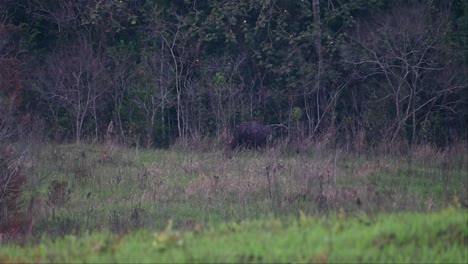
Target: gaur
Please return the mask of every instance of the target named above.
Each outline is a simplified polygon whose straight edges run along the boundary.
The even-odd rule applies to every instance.
[[[230,144],[232,150],[238,147],[253,148],[260,148],[266,146],[269,136],[272,132],[272,127],[267,125],[260,124],[255,121],[251,121],[249,122],[245,122],[239,125],[236,129],[233,136],[231,143]]]

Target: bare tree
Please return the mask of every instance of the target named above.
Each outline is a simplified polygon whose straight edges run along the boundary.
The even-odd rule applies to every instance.
[[[205,68],[204,75],[206,78],[207,91],[210,103],[211,112],[213,113],[216,125],[216,134],[219,138],[222,134],[224,129],[234,122],[231,120],[236,116],[236,111],[242,104],[242,96],[243,86],[240,75],[240,68],[245,58],[241,57],[235,59],[224,57],[212,59]]]
[[[192,89],[192,76],[195,68],[198,62],[196,58],[199,48],[199,44],[191,42],[191,34],[190,29],[192,16],[188,15],[180,15],[170,8],[164,11],[166,15],[171,17],[171,21],[167,20],[161,20],[161,10],[155,8],[154,12],[154,18],[150,23],[148,30],[149,35],[153,37],[153,39],[157,41],[156,45],[162,47],[157,51],[161,53],[161,65],[160,70],[168,66],[172,74],[171,80],[175,91],[176,116],[178,137],[182,139],[186,137],[189,130],[189,108],[187,98],[187,90]],[[168,94],[168,88],[165,88],[164,93]],[[164,86],[170,85],[165,82]],[[165,63],[170,61],[170,65]],[[160,40],[163,45],[160,45]],[[167,101],[162,101],[163,104]],[[161,108],[164,109],[164,104]]]
[[[21,106],[22,100],[21,96],[22,92],[22,76],[21,74],[22,62],[19,58],[22,52],[18,47],[16,39],[17,35],[20,31],[20,27],[14,25],[10,22],[11,16],[6,8],[7,4],[2,2],[0,5],[0,114],[0,143],[9,138],[17,132],[17,128],[21,124],[14,118],[18,118],[18,108]]]
[[[321,110],[323,109],[324,102],[324,93],[321,88],[321,83],[323,63],[323,59],[321,39],[322,34],[320,13],[320,9],[319,0],[313,0],[313,5],[314,31],[315,36],[314,37],[314,44],[317,55],[318,60],[317,64],[317,72],[315,80],[316,100],[316,117],[317,123],[312,131],[316,132],[319,126],[323,119],[323,114]],[[312,120],[308,114],[309,124],[309,131],[311,131],[311,124],[310,120]],[[326,112],[325,109],[323,112]]]
[[[138,73],[136,63],[130,52],[128,50],[120,49],[116,49],[109,52],[109,59],[112,66],[112,71],[110,71],[110,74],[112,82],[112,92],[110,93],[114,104],[114,113],[115,115],[114,120],[121,138],[124,141],[126,137],[125,130],[123,125],[122,116],[122,110],[125,98],[132,84],[134,83]]]
[[[353,35],[352,40],[364,49],[365,53],[358,56],[351,55],[350,62],[360,67],[362,79],[375,78],[382,81],[375,82],[378,86],[371,90],[378,101],[383,102],[391,100],[393,107],[394,118],[386,136],[392,143],[404,133],[403,127],[411,126],[411,138],[413,142],[417,140],[417,126],[420,120],[426,118],[437,104],[443,103],[440,99],[459,90],[464,86],[463,73],[453,67],[453,59],[445,52],[444,41],[448,28],[448,20],[442,16],[434,16],[430,11],[430,7],[422,4],[409,8],[398,8],[388,15],[375,17],[374,21],[361,23]]]
[[[72,119],[73,123],[74,133],[76,142],[80,142],[83,132],[83,126],[89,117],[94,118],[95,136],[98,137],[98,117],[97,112],[104,107],[104,103],[105,95],[109,88],[109,81],[106,70],[103,53],[92,46],[92,45],[85,37],[81,36],[76,45],[56,50],[47,60],[45,70],[37,76],[39,83],[37,87],[44,97],[49,98],[51,102],[66,110]]]
[[[26,8],[35,18],[39,19],[43,19],[57,25],[58,31],[60,32],[64,30],[76,29],[80,22],[80,9],[85,9],[82,1],[80,4],[75,1],[58,0],[52,4],[48,1],[32,0],[28,0]]]
[[[171,63],[166,58],[164,53],[157,50],[142,51],[146,54],[141,64],[140,63],[136,79],[132,86],[133,100],[138,107],[143,111],[146,119],[146,147],[148,148],[154,145],[155,132],[158,113],[161,116],[161,126],[164,126],[164,110],[172,104],[172,99],[171,94],[173,89],[170,87],[170,83],[173,78],[170,71]],[[164,49],[164,44],[158,47]]]

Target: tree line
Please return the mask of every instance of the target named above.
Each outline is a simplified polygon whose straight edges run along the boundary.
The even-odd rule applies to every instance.
[[[31,133],[62,142],[90,140],[101,140],[110,135],[121,143],[158,147],[168,146],[176,140],[198,137],[222,137],[242,121],[255,120],[268,124],[277,124],[276,134],[289,140],[327,137],[336,144],[351,146],[362,144],[394,143],[447,145],[466,136],[468,115],[467,107],[467,61],[468,3],[462,0],[372,0],[250,0],[246,1],[190,0],[2,0],[0,7],[0,139]]]

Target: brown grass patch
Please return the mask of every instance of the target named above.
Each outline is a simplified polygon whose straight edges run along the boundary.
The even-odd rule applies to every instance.
[[[260,191],[264,191],[268,184],[266,178],[259,175],[255,175],[253,174],[241,176],[237,175],[228,175],[221,176],[209,176],[203,175],[192,181],[185,187],[184,192],[185,198],[188,199],[195,197],[208,197],[216,193],[227,194],[236,194],[242,196],[250,196],[258,194]]]

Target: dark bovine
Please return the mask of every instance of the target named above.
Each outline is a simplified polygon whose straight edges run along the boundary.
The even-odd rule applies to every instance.
[[[260,124],[255,121],[251,121],[249,122],[245,122],[239,125],[236,129],[232,140],[230,144],[231,148],[234,149],[238,147],[252,148],[265,147],[269,136],[272,132],[272,127],[266,125]]]

